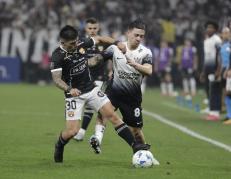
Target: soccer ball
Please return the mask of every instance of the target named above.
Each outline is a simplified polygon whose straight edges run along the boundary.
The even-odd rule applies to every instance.
[[[133,166],[137,168],[145,168],[152,167],[154,165],[159,165],[159,162],[155,159],[150,151],[144,150],[140,150],[138,151],[133,155],[132,162]]]

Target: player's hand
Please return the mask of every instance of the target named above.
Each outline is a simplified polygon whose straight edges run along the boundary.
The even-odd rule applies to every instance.
[[[125,56],[127,60],[127,64],[135,68],[137,65],[138,64],[134,61],[136,60],[130,59],[125,53]]]
[[[76,97],[80,95],[81,94],[81,90],[80,92],[77,88],[72,88],[70,91],[71,96]]]
[[[117,45],[117,46],[122,52],[123,53],[125,54],[126,52],[126,47],[122,42],[118,42]]]
[[[231,77],[231,70],[228,70],[227,73],[227,77]]]

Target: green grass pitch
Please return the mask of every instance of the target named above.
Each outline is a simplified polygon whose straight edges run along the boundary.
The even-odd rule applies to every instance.
[[[102,154],[96,156],[89,146],[88,141],[93,132],[95,120],[92,121],[84,141],[80,142],[72,141],[65,147],[64,164],[57,164],[53,162],[53,155],[54,145],[59,133],[63,128],[65,124],[64,115],[64,98],[62,92],[53,86],[48,86],[42,87],[34,85],[20,84],[15,85],[5,84],[0,84],[0,178],[5,179],[141,179],[205,179],[227,179],[231,178],[231,153],[223,149],[185,134],[178,130],[160,122],[148,116],[144,115],[144,132],[146,137],[146,141],[152,145],[151,151],[160,162],[160,166],[146,169],[136,169],[131,166],[132,151],[123,140],[118,137],[111,124],[108,123],[102,146]],[[210,122],[201,120],[201,115],[190,109],[177,105],[175,98],[160,97],[158,90],[152,89],[148,89],[144,96],[143,103],[143,109],[147,111],[156,113],[176,123],[184,126],[200,134],[225,144],[231,146],[231,126],[225,126],[220,122]],[[202,96],[198,96],[194,101],[199,102]]]

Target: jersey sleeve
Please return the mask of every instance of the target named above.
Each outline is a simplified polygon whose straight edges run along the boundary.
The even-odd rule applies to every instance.
[[[92,38],[84,38],[86,39],[82,39],[82,40],[78,45],[79,50],[81,48],[85,48],[83,49],[88,48],[92,47],[95,43],[94,39]]]
[[[101,54],[103,57],[104,61],[106,61],[110,59],[112,59],[113,55],[113,52],[108,51],[104,50],[105,51],[101,52]]]
[[[62,70],[62,56],[61,58],[60,54],[56,53],[58,52],[57,51],[53,52],[51,57],[50,70],[52,71],[61,69],[59,70]]]
[[[114,52],[114,47],[116,46],[112,45],[110,46],[107,48],[106,48],[105,52],[113,54]]]
[[[152,64],[152,54],[150,50],[148,50],[148,52],[145,56],[142,61],[142,64],[148,63],[146,64]]]

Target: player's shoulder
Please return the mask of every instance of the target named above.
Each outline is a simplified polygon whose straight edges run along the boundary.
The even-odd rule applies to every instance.
[[[152,54],[151,49],[142,44],[140,44],[138,48],[138,51],[143,53],[146,54]]]
[[[65,50],[60,47],[58,47],[54,49],[52,53],[52,55],[61,55],[66,53]]]
[[[222,41],[221,37],[217,34],[214,34],[213,37],[214,40],[222,42],[220,41]]]
[[[52,53],[52,59],[54,60],[57,59],[55,60],[63,58],[65,55],[66,51],[60,47],[58,47],[55,49],[54,50]]]

